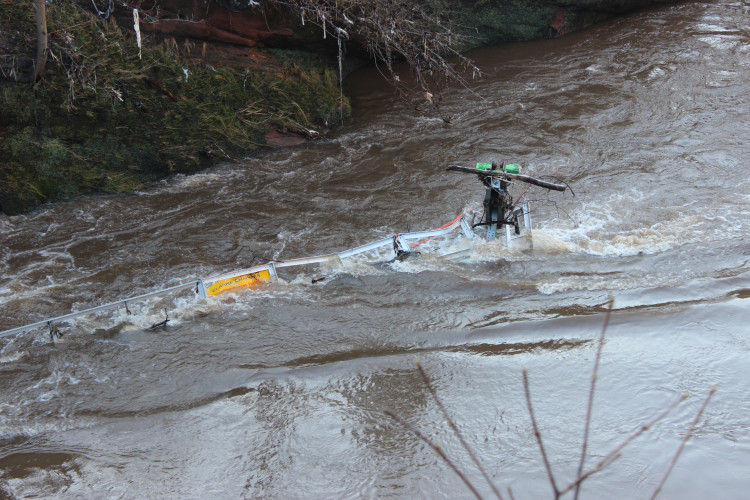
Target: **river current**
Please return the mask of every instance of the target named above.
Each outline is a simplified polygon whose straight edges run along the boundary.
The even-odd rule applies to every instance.
[[[204,301],[189,293],[129,305],[131,309],[83,317],[61,327],[66,336],[51,341],[45,328],[0,340],[0,496],[60,498],[468,498],[474,496],[443,458],[385,411],[391,412],[437,444],[485,498],[493,492],[450,428],[430,391],[431,387],[505,498],[544,498],[553,494],[528,413],[521,373],[527,369],[531,400],[555,480],[561,488],[576,477],[593,366],[610,297],[614,299],[599,366],[585,470],[687,392],[690,397],[630,444],[612,464],[583,483],[581,498],[647,498],[655,491],[711,389],[717,388],[662,489],[661,498],[746,498],[750,480],[750,154],[750,3],[746,0],[678,3],[620,18],[557,40],[492,47],[469,54],[485,74],[468,88],[452,87],[443,106],[452,124],[401,105],[374,69],[361,70],[349,79],[355,118],[331,139],[300,147],[271,151],[187,177],[178,176],[128,196],[91,196],[47,206],[27,215],[0,219],[0,331],[201,277],[281,259],[339,251],[401,231],[436,228],[481,203],[484,189],[474,176],[447,172],[444,167],[494,160],[519,163],[523,174],[564,178],[576,196],[529,188],[534,228],[532,251],[508,249],[498,242],[477,242],[465,259],[447,260],[428,255],[384,265],[356,264],[333,270],[305,269],[263,287]],[[166,315],[171,319],[166,328],[148,329]],[[421,380],[416,359],[428,374],[430,387]]]

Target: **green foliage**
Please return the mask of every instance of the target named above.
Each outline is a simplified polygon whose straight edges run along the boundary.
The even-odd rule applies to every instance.
[[[461,51],[489,44],[510,41],[527,41],[543,38],[545,29],[552,20],[558,7],[552,3],[540,1],[536,2],[529,0],[483,0],[476,2],[471,2],[471,8],[464,9],[454,17],[459,32],[464,33],[466,37],[457,41]]]
[[[143,184],[176,172],[191,173],[229,155],[245,154],[264,145],[266,132],[271,129],[302,131],[337,122],[350,114],[349,102],[341,97],[337,79],[312,63],[305,71],[287,64],[285,71],[274,74],[211,68],[182,57],[173,39],[160,43],[146,36],[140,59],[134,36],[100,20],[71,2],[47,3],[51,58],[41,81],[33,86],[0,77],[0,171],[1,209],[10,214],[9,205],[30,209],[38,203],[90,192],[129,192]],[[13,0],[13,15],[3,12],[19,29],[34,30],[31,0]],[[0,0],[4,8],[10,0]]]
[[[0,88],[0,125],[5,124],[15,124],[19,126],[31,124],[34,120],[34,114],[36,103],[32,92],[27,89],[20,86],[13,86],[11,87]]]
[[[596,6],[601,0],[576,0],[568,6],[562,3],[542,0],[462,0],[450,10],[442,10],[444,17],[449,13],[457,32],[466,36],[457,40],[457,48],[462,51],[491,44],[513,41],[528,41],[540,39],[548,36],[550,23],[555,19],[558,9],[565,8],[565,22],[568,32],[579,31],[609,17],[607,11],[587,9]],[[427,0],[430,5],[434,4],[439,7],[443,5],[442,0]]]

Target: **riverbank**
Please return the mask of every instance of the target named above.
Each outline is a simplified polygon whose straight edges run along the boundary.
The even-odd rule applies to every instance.
[[[396,55],[405,59],[419,76],[439,82],[458,77],[442,58],[441,52],[456,54],[482,45],[556,37],[584,29],[608,17],[656,3],[652,0],[578,0],[562,4],[525,0],[446,3],[440,0],[429,0],[402,11],[351,4],[360,16],[339,9],[338,3],[318,2],[312,11],[308,4],[240,1],[206,2],[163,0],[135,24],[126,2],[111,3],[113,11],[94,12],[88,2],[46,2],[46,23],[49,36],[46,66],[32,85],[37,38],[33,0],[0,0],[0,212],[11,215],[27,212],[44,203],[91,193],[125,193],[175,173],[192,173],[219,162],[248,156],[259,148],[303,143],[344,122],[351,114],[350,102],[341,89],[342,74],[362,63],[357,57]],[[403,16],[415,13],[424,25],[417,35],[398,32]],[[439,111],[441,96],[425,85],[415,95]],[[398,75],[386,70],[383,85],[392,85],[401,96],[406,89]],[[390,29],[382,31],[389,22],[402,37],[388,40]],[[367,23],[368,7],[383,18]],[[336,27],[339,20],[352,34]],[[481,70],[468,65],[473,77]]]
[[[9,215],[28,211],[43,203],[81,194],[131,192],[146,183],[174,173],[191,173],[220,161],[241,157],[274,142],[312,137],[350,116],[349,100],[338,90],[339,77],[331,61],[320,55],[278,57],[269,52],[247,57],[245,69],[209,65],[187,56],[174,38],[144,37],[140,49],[132,32],[119,27],[113,17],[106,22],[68,2],[48,4],[50,52],[46,70],[37,84],[22,81],[18,65],[4,72],[0,85],[0,210]],[[30,60],[35,46],[33,5],[30,1],[0,0],[3,59]]]

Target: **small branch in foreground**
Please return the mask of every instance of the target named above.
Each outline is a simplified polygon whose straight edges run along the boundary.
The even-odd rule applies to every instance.
[[[554,492],[556,500],[561,494],[556,484],[554,477],[546,452],[536,420],[531,401],[527,372],[524,368],[523,373],[523,382],[526,400],[535,436],[539,445],[540,451],[542,455],[545,467],[547,471],[548,477]]]
[[[587,451],[588,440],[596,381],[598,377],[598,369],[606,331],[611,315],[614,301],[613,297],[609,302],[598,344],[591,380],[584,429],[584,433],[581,452],[581,456],[577,473],[577,477],[580,477],[583,471],[584,464]],[[581,483],[578,483],[575,488],[574,499],[577,500],[580,492]]]
[[[432,384],[420,362],[417,359],[416,364],[420,374],[425,384],[437,405],[441,411],[446,421],[451,428],[463,447],[469,455],[491,488],[499,500],[503,500],[502,496],[471,448],[464,438],[453,420],[449,415],[442,402],[439,398]]]
[[[716,391],[716,386],[711,388],[711,389],[703,404],[696,415],[689,428],[670,464],[664,476],[650,499],[655,499],[660,492],[678,459],[685,445],[691,436],[694,429],[701,417],[710,400]]]
[[[674,402],[666,409],[656,416],[650,421],[640,427],[636,432],[631,435],[615,448],[593,467],[574,481],[560,492],[560,496],[570,491],[593,474],[600,471],[609,465],[620,456],[620,451],[631,442],[661,420],[689,396],[685,394]]]
[[[385,410],[384,413],[396,421],[424,442],[432,448],[451,468],[461,479],[477,498],[481,500],[482,498],[480,494],[468,479],[448,457],[443,451],[439,445],[435,443],[425,436],[417,429],[412,426],[407,422],[396,414],[389,410]]]

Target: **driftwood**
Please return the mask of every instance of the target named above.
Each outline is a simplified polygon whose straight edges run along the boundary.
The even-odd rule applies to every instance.
[[[516,180],[548,189],[564,192],[567,186],[563,184],[558,184],[534,178],[529,176],[518,174],[514,174],[500,171],[490,170],[480,170],[472,168],[457,166],[451,166],[446,169],[448,171],[455,171],[475,174],[481,177],[495,177],[507,180]]]

